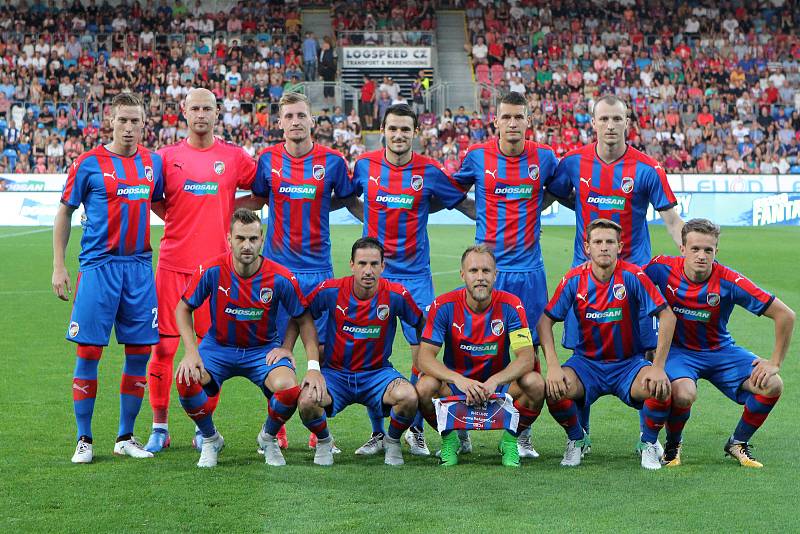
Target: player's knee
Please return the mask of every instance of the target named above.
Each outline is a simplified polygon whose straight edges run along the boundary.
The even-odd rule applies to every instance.
[[[696,387],[693,381],[686,379],[675,380],[671,385],[672,391],[672,402],[676,407],[685,408],[689,407],[696,401],[697,395]]]
[[[420,399],[431,399],[439,389],[440,385],[438,380],[428,375],[424,375],[420,377],[415,386],[416,392]]]
[[[396,405],[397,409],[404,413],[411,413],[416,412],[418,405],[418,396],[415,387],[407,382],[405,382],[396,388]]]
[[[283,373],[274,377],[268,377],[265,383],[271,390],[275,392],[283,390],[287,390],[295,387],[297,383],[293,373]]]
[[[518,381],[520,388],[527,397],[534,401],[540,401],[544,398],[545,392],[545,384],[541,374],[534,372],[529,372],[522,376]]]
[[[311,392],[310,388],[307,387],[303,389],[298,398],[298,408],[302,414],[306,414],[311,412],[315,412],[319,408],[319,403],[314,397]]]
[[[764,389],[767,396],[773,397],[781,395],[783,391],[783,381],[781,377],[776,374],[771,377]]]

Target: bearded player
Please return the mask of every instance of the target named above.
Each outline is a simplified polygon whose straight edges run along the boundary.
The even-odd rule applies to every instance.
[[[749,441],[762,425],[778,401],[783,390],[783,381],[778,373],[788,351],[795,319],[795,313],[779,299],[764,291],[744,276],[716,261],[720,231],[719,227],[707,219],[692,219],[683,226],[681,251],[682,257],[657,256],[646,267],[645,272],[661,290],[677,319],[677,323],[665,370],[672,385],[672,408],[666,424],[666,440],[663,464],[672,467],[681,465],[682,431],[689,418],[692,405],[697,397],[697,381],[701,378],[708,380],[727,397],[745,407],[742,416],[723,449],[744,467],[759,468],[764,466],[753,457]],[[727,329],[728,320],[736,304],[755,314],[767,316],[775,322],[775,344],[770,359],[764,359],[737,345]]]
[[[185,140],[159,150],[164,162],[165,200],[153,205],[153,211],[166,222],[160,245],[156,279],[160,313],[159,338],[149,365],[149,398],[153,413],[153,430],[145,449],[155,453],[169,446],[168,413],[173,371],[173,362],[180,340],[174,311],[195,270],[208,260],[229,251],[227,236],[229,222],[235,208],[248,200],[236,200],[236,189],[250,189],[255,175],[255,161],[240,147],[213,136],[218,114],[217,102],[213,93],[204,88],[193,88],[182,103],[182,112],[188,122],[189,134]],[[193,312],[195,332],[199,340],[203,338],[210,325],[208,304],[204,303]],[[196,429],[195,446],[200,450],[202,443],[202,434]],[[214,396],[212,402],[218,402],[218,396]]]

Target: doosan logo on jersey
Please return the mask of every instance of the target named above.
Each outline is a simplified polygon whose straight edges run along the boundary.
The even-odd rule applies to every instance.
[[[216,195],[220,184],[213,182],[196,182],[191,180],[187,180],[184,185],[184,191],[197,196],[210,195]]]
[[[150,194],[150,186],[145,185],[129,186],[122,185],[118,187],[116,194],[119,196],[127,197],[128,200],[140,200],[149,198]]]

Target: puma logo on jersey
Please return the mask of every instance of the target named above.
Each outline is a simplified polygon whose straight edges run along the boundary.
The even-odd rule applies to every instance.
[[[227,296],[229,296],[229,292],[231,288],[223,288],[222,286],[218,286],[218,290],[222,292]]]
[[[673,288],[671,285],[667,284],[667,289],[668,289],[672,292],[673,296],[675,296],[677,291],[677,288]]]
[[[380,176],[375,176],[369,175],[369,181],[373,182],[377,185],[379,185],[380,181]]]
[[[282,175],[282,169],[271,169],[271,173],[278,175],[280,178]]]
[[[74,383],[73,382],[72,388],[78,390],[84,394],[89,396],[89,384],[83,385],[85,386],[80,386]]]
[[[734,281],[734,283],[738,284],[738,282],[745,278],[742,276],[737,276]]]
[[[113,171],[110,173],[103,172],[103,177],[104,179],[107,177],[111,179],[112,180],[116,180],[116,174],[115,176],[116,171]]]
[[[459,333],[463,334],[462,330],[464,325],[465,324],[462,324],[460,325],[454,322],[451,325],[459,331]]]
[[[588,186],[592,185],[591,184],[591,179],[587,178],[582,178],[582,176],[579,180],[584,183]]]
[[[492,176],[492,178],[496,179],[496,170],[487,170],[489,169],[485,170],[485,174]]]
[[[348,307],[344,307],[337,305],[336,308],[342,312],[342,314],[346,316],[347,314]]]
[[[582,300],[583,302],[587,302],[587,295],[585,294],[576,293],[576,298]]]
[[[179,169],[183,170],[183,164],[178,162],[174,162],[173,165]]]

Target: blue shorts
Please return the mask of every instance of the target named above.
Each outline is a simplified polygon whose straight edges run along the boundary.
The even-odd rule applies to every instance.
[[[757,359],[756,355],[746,349],[733,344],[714,351],[695,351],[672,345],[665,366],[665,371],[671,381],[683,378],[689,378],[696,383],[698,379],[704,379],[710,382],[727,397],[739,404],[743,404],[748,392],[740,388],[742,383],[749,378],[753,370],[752,362]]]
[[[361,404],[368,408],[370,413],[381,414],[385,417],[389,415],[390,406],[383,404],[383,396],[389,384],[398,378],[406,380],[394,367],[386,367],[371,371],[355,372],[336,370],[324,367],[320,370],[326,382],[327,390],[332,399],[332,404],[326,407],[327,416],[333,417],[351,404]]]
[[[500,290],[506,291],[515,295],[522,301],[528,321],[534,345],[539,345],[539,340],[536,325],[548,301],[545,269],[543,267],[527,272],[506,272],[498,271],[494,287]]]
[[[158,309],[152,265],[132,257],[118,257],[96,268],[80,272],[76,284],[75,297],[66,339],[80,344],[106,346],[113,326],[118,344],[150,345],[159,343],[158,326]]]
[[[317,272],[302,272],[294,273],[297,279],[299,287],[304,295],[307,296],[316,288],[318,284],[335,276],[332,270]],[[283,340],[291,316],[280,303],[275,317],[276,325],[276,330],[281,340]],[[320,344],[325,345],[326,327],[328,312],[323,312],[319,318],[314,320]]]
[[[427,319],[427,313],[435,297],[432,276],[426,275],[421,277],[409,278],[400,278],[384,277],[389,281],[402,284],[409,292],[417,305],[423,313],[424,319]],[[401,320],[401,324],[404,336],[408,343],[412,345],[419,344],[419,337],[416,329],[416,325],[410,325]]]
[[[219,345],[212,336],[205,336],[199,346],[200,355],[206,370],[211,376],[214,384],[211,389],[218,390],[225,381],[234,376],[243,376],[261,388],[266,397],[271,397],[272,393],[265,385],[265,381],[269,373],[277,367],[286,367],[295,370],[288,358],[283,358],[271,366],[266,364],[266,354],[278,345],[270,345],[244,348]]]
[[[590,406],[599,398],[606,395],[614,395],[628,405],[637,409],[642,409],[643,401],[636,401],[631,398],[631,387],[637,375],[643,367],[648,367],[652,363],[644,359],[642,355],[636,356],[620,361],[595,361],[579,355],[573,355],[562,366],[572,368],[584,386],[585,394],[582,404],[584,406]]]

